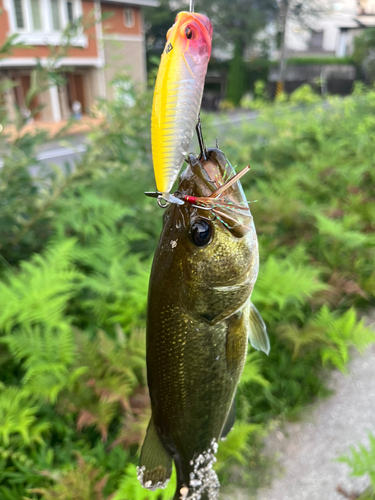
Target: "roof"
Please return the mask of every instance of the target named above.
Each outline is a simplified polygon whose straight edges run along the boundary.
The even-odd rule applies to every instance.
[[[360,15],[356,17],[356,21],[358,21],[362,26],[371,27],[375,27],[375,15]]]
[[[103,4],[104,3],[113,3],[127,5],[150,7],[158,7],[160,4],[159,0],[105,0],[101,0]]]

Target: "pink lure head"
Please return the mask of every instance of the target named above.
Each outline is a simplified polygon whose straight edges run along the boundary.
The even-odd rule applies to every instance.
[[[205,16],[201,14],[188,12],[179,12],[176,17],[175,24],[169,30],[167,34],[167,42],[166,49],[170,43],[170,46],[183,53],[188,52],[197,65],[203,63],[207,64],[211,54],[212,36],[212,26],[210,20]]]

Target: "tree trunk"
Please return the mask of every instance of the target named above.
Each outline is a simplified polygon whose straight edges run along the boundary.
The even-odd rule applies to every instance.
[[[285,79],[286,75],[286,49],[285,38],[287,22],[288,13],[289,5],[289,0],[281,0],[280,9],[280,31],[281,35],[280,44],[280,50],[279,73],[279,79],[277,83],[276,96],[284,90]]]

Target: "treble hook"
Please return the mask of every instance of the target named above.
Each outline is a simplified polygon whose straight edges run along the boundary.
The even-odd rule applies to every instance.
[[[206,149],[204,143],[201,124],[201,118],[199,113],[198,117],[198,121],[196,127],[196,131],[199,145],[200,149],[201,155],[204,161],[207,161]]]

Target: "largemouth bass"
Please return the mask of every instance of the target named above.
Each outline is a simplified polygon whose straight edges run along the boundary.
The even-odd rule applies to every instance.
[[[174,499],[198,500],[218,498],[219,483],[212,467],[219,440],[225,436],[233,426],[235,417],[233,402],[236,388],[245,362],[248,338],[254,347],[268,353],[269,343],[264,323],[249,299],[257,278],[259,263],[257,237],[251,214],[240,182],[235,182],[234,171],[221,151],[217,149],[208,149],[206,161],[202,162],[191,154],[188,158],[189,165],[181,177],[176,196],[185,201],[184,205],[171,204],[165,211],[163,229],[155,255],[150,279],[147,322],[147,366],[152,415],[142,449],[138,476],[143,486],[152,490],[166,485],[171,475],[173,459],[177,472],[177,487]]]
[[[153,100],[151,133],[153,162],[157,188],[161,193],[169,193],[177,178],[187,153],[196,125],[201,103],[208,62],[211,54],[212,26],[208,18],[200,14],[188,12],[182,12],[177,15],[175,23],[168,32],[166,45],[162,55],[155,87]]]

